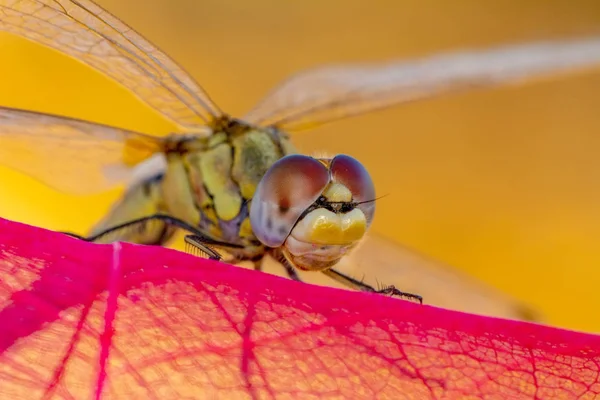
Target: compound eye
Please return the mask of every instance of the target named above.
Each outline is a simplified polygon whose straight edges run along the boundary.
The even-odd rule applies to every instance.
[[[250,220],[253,231],[257,238],[265,245],[271,247],[279,247],[284,243],[303,212],[317,200],[329,182],[329,171],[322,163],[311,157],[297,154],[283,157],[272,165],[267,171],[259,183],[251,203],[250,212]]]
[[[352,194],[353,201],[359,203],[367,201],[357,206],[365,215],[368,227],[373,220],[375,209],[375,187],[370,175],[363,165],[357,160],[347,155],[342,154],[334,157],[330,167],[332,180],[346,186]]]

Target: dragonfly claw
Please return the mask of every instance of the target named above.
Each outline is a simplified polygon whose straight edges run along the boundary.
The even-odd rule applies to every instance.
[[[387,294],[391,296],[396,296],[402,298],[419,302],[419,304],[423,304],[423,300],[422,296],[406,292],[399,291],[395,286],[391,285],[375,291],[375,293],[383,294]]]

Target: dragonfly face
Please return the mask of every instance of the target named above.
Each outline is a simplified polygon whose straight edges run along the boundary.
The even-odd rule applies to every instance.
[[[331,267],[363,238],[374,217],[375,205],[375,191],[373,183],[367,171],[357,160],[345,155],[339,155],[331,159],[318,159],[301,155],[291,155],[278,160],[266,173],[260,183],[252,201],[250,216],[253,230],[261,242],[270,247],[282,247],[283,254],[290,263],[303,270],[321,270]]]
[[[131,181],[123,197],[91,232],[97,241],[118,240],[164,245],[173,234],[175,225],[195,232],[195,238],[226,248],[236,261],[252,260],[258,268],[262,257],[268,252],[283,264],[292,278],[295,268],[320,271],[354,288],[374,290],[330,268],[363,238],[374,217],[374,185],[363,166],[353,158],[341,155],[326,160],[297,155],[286,133],[394,105],[478,87],[517,82],[529,78],[600,65],[600,39],[525,44],[484,51],[452,53],[414,61],[396,61],[378,65],[344,65],[320,67],[297,74],[280,85],[239,121],[229,117],[211,99],[198,83],[174,61],[117,18],[89,0],[0,0],[0,30],[14,34],[74,57],[125,87],[178,128],[171,136],[161,137],[54,115],[0,107],[0,163],[30,175],[59,190],[76,194],[89,194],[107,189],[129,176]],[[141,221],[134,230],[111,229],[129,221]],[[156,224],[147,224],[151,215],[157,215]],[[110,237],[100,234],[109,230],[116,235]]]

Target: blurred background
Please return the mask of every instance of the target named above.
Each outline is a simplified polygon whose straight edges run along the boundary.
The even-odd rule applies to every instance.
[[[389,194],[378,202],[373,233],[457,269],[542,312],[548,323],[574,329],[599,332],[600,283],[600,112],[600,70],[533,84],[451,95],[349,119],[297,134],[293,139],[302,152],[347,153],[361,160],[371,172],[380,195]],[[272,87],[294,72],[321,64],[417,57],[464,48],[482,48],[510,43],[600,34],[600,1],[564,0],[499,1],[383,0],[376,2],[349,0],[286,2],[271,0],[147,0],[141,1],[101,0],[97,3],[114,13],[184,66],[205,88],[221,108],[236,116],[244,113]],[[147,132],[168,132],[171,126],[125,90],[90,69],[60,54],[7,34],[0,34],[0,101],[2,105],[60,114]],[[0,216],[51,229],[86,232],[120,194],[119,188],[98,196],[79,198],[58,193],[19,173],[0,167]]]

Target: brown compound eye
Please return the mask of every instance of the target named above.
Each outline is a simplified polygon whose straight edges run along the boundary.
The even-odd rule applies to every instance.
[[[250,212],[250,222],[255,235],[264,245],[271,247],[278,247],[283,244],[301,215],[309,207],[318,199],[329,182],[330,178],[328,169],[321,163],[312,157],[297,154],[293,154],[282,158],[273,164],[267,171],[259,183],[251,203]]]
[[[352,194],[353,201],[358,203],[367,202],[356,206],[365,214],[368,227],[373,220],[375,209],[375,194],[375,187],[370,175],[364,166],[357,160],[347,155],[340,154],[334,157],[330,165],[331,175],[334,182],[340,183],[347,187]]]

